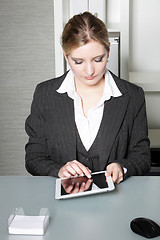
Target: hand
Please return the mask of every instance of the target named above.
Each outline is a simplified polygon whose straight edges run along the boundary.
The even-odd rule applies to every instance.
[[[121,164],[116,163],[112,163],[108,165],[106,169],[107,171],[105,175],[107,177],[112,176],[112,179],[114,183],[121,183],[119,182],[123,181],[123,171],[121,166],[119,165]]]
[[[62,185],[65,191],[69,194],[83,192],[89,189],[90,186],[93,180],[85,176],[83,177],[72,178],[66,179],[62,179]]]
[[[88,177],[89,178],[91,178],[91,172],[88,168],[88,167],[85,166],[76,160],[72,160],[74,161],[67,162],[62,168],[61,167],[58,173],[58,176],[61,178],[69,178],[73,176],[79,175],[80,176],[84,176],[84,175]]]

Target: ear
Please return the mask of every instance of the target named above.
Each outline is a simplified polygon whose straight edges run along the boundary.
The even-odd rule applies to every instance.
[[[107,50],[107,53],[108,57],[106,58],[109,58],[110,51],[110,47],[108,52]]]
[[[64,50],[65,49],[62,49],[63,51],[64,56],[66,61],[68,62],[68,58]]]

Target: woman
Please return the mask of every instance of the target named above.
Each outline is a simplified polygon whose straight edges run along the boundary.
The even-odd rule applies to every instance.
[[[104,23],[89,12],[86,12],[75,16],[69,20],[64,29],[62,36],[62,46],[65,58],[70,66],[71,70],[67,72],[61,77],[40,83],[36,88],[30,114],[26,121],[26,131],[29,136],[29,141],[26,147],[26,169],[33,175],[45,175],[63,177],[70,177],[76,175],[84,175],[90,177],[93,171],[107,170],[106,176],[112,176],[113,182],[118,183],[132,175],[144,175],[150,170],[150,159],[149,140],[147,136],[147,124],[144,94],[141,88],[117,77],[106,69],[109,55],[110,45],[107,30]]]

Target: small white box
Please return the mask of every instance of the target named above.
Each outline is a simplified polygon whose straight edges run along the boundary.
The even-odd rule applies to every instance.
[[[47,208],[42,208],[38,216],[28,216],[24,215],[24,213],[23,208],[18,208],[14,209],[8,220],[8,228],[9,234],[15,234],[34,235],[42,235],[44,234],[49,222],[49,213]]]

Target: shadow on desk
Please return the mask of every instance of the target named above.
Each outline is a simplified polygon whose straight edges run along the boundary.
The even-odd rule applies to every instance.
[[[151,176],[160,176],[160,148],[151,148],[151,160],[152,162],[151,169],[148,175]]]

